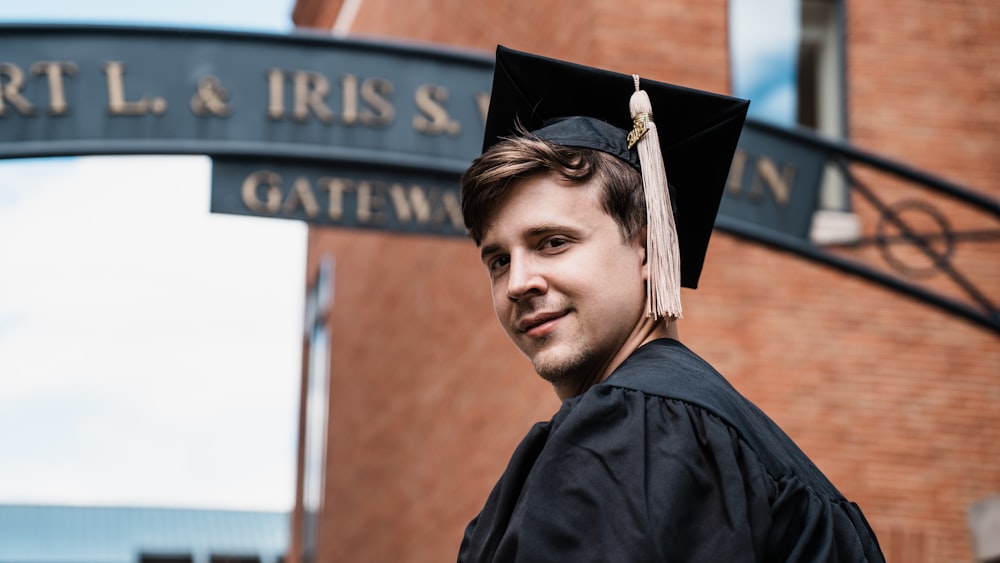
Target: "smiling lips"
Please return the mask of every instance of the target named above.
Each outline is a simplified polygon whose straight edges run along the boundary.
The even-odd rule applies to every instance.
[[[524,317],[516,323],[516,331],[532,338],[544,336],[553,330],[555,326],[554,321],[564,317],[567,313],[564,311],[555,311],[550,312],[531,314]]]

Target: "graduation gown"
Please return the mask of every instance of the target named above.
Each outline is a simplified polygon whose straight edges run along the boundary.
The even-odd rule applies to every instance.
[[[885,561],[877,542],[859,507],[845,499],[794,443],[766,415],[738,393],[717,371],[675,339],[660,339],[640,347],[609,378],[579,396],[566,400],[550,421],[534,425],[518,447],[480,514],[468,525],[458,556],[459,563],[508,562],[732,562],[793,561],[826,562]]]

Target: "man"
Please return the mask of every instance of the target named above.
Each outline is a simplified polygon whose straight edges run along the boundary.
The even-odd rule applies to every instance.
[[[553,418],[530,429],[480,513],[468,526],[459,555],[459,562],[580,562],[885,561],[859,506],[849,503],[779,428],[678,339],[679,285],[696,286],[733,152],[746,114],[746,102],[499,48],[484,151],[462,178],[463,214],[489,275],[495,312],[505,331],[564,402]]]

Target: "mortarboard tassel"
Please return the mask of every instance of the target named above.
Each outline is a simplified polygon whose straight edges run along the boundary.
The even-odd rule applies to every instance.
[[[681,284],[679,246],[665,169],[660,147],[656,126],[653,120],[651,104],[648,95],[640,88],[638,75],[633,75],[636,92],[630,98],[630,110],[633,120],[633,129],[628,136],[629,149],[637,144],[647,210],[647,246],[649,273],[647,281],[647,317],[676,319],[682,316],[680,293]]]

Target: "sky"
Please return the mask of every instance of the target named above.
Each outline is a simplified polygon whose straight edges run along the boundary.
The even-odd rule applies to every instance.
[[[210,161],[205,157],[128,156],[0,161],[0,503],[189,507],[285,511],[293,506],[304,282],[306,227],[300,222],[209,214]],[[0,22],[44,22],[142,24],[290,32],[293,0],[136,2],[132,0],[47,0],[43,2],[4,2]]]
[[[789,127],[794,126],[797,118],[796,97],[796,81],[798,44],[800,39],[800,0],[729,0],[729,37],[733,67],[732,71],[734,95],[752,100],[748,114],[754,118]]]
[[[303,302],[306,227],[299,222],[208,213],[211,162],[203,156],[131,156],[0,160],[0,503],[189,507],[284,511],[293,507]],[[294,0],[173,0],[166,2],[47,0],[43,2],[6,2],[0,10],[0,23],[35,22],[142,24],[288,32]],[[753,98],[752,115],[781,123],[795,118],[788,49],[794,49],[798,0],[729,0],[734,16],[730,40],[737,50],[736,94]]]

